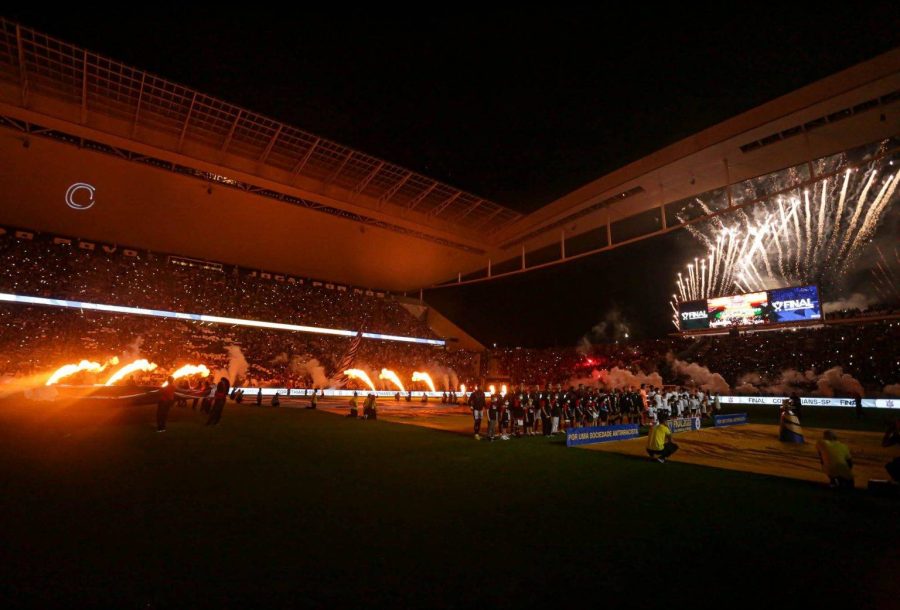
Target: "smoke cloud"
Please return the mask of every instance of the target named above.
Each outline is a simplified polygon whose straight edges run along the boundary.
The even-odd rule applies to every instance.
[[[324,368],[317,359],[314,358],[307,361],[302,361],[296,356],[292,359],[290,367],[292,371],[297,374],[306,374],[310,376],[314,387],[322,389],[331,387]]]
[[[226,348],[229,360],[227,370],[219,371],[218,375],[227,377],[232,385],[237,385],[238,380],[246,375],[249,366],[247,361],[238,345],[231,345]]]
[[[53,386],[39,386],[37,387],[29,388],[24,391],[25,398],[35,401],[55,401],[59,394],[57,389]]]
[[[143,336],[137,336],[132,343],[127,346],[123,352],[120,360],[124,363],[140,359],[141,357],[141,347],[144,342]]]
[[[884,395],[890,397],[900,397],[900,383],[896,383],[894,384],[890,384],[885,386],[883,390]]]
[[[577,350],[583,355],[588,354],[593,344],[621,341],[627,339],[630,333],[629,325],[619,309],[614,307],[606,313],[604,319],[593,326],[590,332],[584,335],[578,343]]]
[[[569,379],[569,386],[576,386],[580,384],[592,387],[596,387],[608,390],[618,389],[639,388],[642,383],[659,387],[663,386],[663,378],[657,373],[646,374],[641,372],[635,373],[629,370],[616,367],[610,369],[596,369],[592,370],[590,377],[577,377]]]
[[[850,396],[859,393],[862,397],[865,393],[860,382],[852,376],[843,372],[842,367],[837,366],[818,374],[813,370],[799,371],[792,369],[784,370],[774,382],[770,383],[762,379],[758,374],[752,373],[741,376],[735,389],[737,394],[756,394],[761,393],[780,395],[786,395],[796,391],[801,394],[824,396]]]
[[[451,368],[443,366],[436,362],[433,362],[428,365],[427,369],[430,373],[436,385],[445,391],[454,391],[458,389],[459,385],[458,377],[455,371]]]
[[[703,390],[725,394],[730,393],[730,387],[721,374],[711,372],[707,367],[694,363],[690,363],[677,359],[670,352],[667,357],[674,373],[688,377],[695,387]]]
[[[869,296],[857,292],[845,298],[827,302],[823,304],[823,310],[826,314],[838,311],[850,309],[857,309],[864,312],[874,301]]]
[[[817,381],[818,393],[822,396],[833,396],[838,395],[845,396],[857,394],[864,396],[865,392],[860,382],[849,374],[844,373],[842,367],[836,366],[824,372]]]

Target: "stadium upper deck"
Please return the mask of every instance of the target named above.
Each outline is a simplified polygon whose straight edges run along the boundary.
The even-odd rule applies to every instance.
[[[4,193],[0,221],[12,225],[314,277],[391,290],[409,290],[453,279],[473,279],[559,261],[674,229],[672,209],[685,198],[898,134],[900,119],[900,50],[893,51],[799,90],[675,144],[586,185],[527,216],[416,173],[0,18],[0,184]],[[728,188],[727,207],[748,203],[734,201]]]

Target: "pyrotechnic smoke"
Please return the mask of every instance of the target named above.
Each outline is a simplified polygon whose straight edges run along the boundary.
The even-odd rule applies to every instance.
[[[317,359],[314,358],[307,361],[300,361],[299,357],[294,357],[290,364],[291,370],[295,373],[301,373],[308,374],[312,380],[313,386],[322,389],[331,387],[324,368]]]
[[[442,383],[442,390],[447,391],[454,391],[459,385],[458,377],[455,371],[451,368],[446,367],[437,362],[433,362],[429,364],[427,368],[431,370],[435,379],[440,379]]]
[[[143,336],[137,336],[133,341],[133,342],[126,347],[122,354],[121,360],[127,362],[135,361],[141,358],[141,347],[144,341]]]
[[[821,396],[852,396],[856,394],[864,396],[865,392],[860,382],[852,376],[843,372],[842,367],[836,366],[824,372],[817,380],[818,394]]]
[[[761,393],[780,395],[786,395],[796,391],[801,394],[824,396],[851,396],[856,393],[864,395],[864,390],[860,382],[850,375],[843,372],[842,367],[837,366],[818,374],[814,370],[800,371],[793,369],[785,369],[774,382],[768,383],[757,374],[748,374],[741,377],[734,391],[739,394],[754,394]]]
[[[857,309],[864,312],[873,302],[869,296],[857,292],[848,297],[832,301],[827,302],[823,304],[823,310],[826,314],[838,311]]]
[[[774,186],[773,190],[785,192],[755,205],[752,209],[725,216],[718,216],[705,223],[687,226],[688,231],[707,247],[707,258],[693,259],[676,278],[676,301],[686,301],[801,284],[831,285],[845,275],[871,238],[888,209],[896,199],[900,172],[893,172],[885,157],[857,169],[850,169],[815,182],[804,191],[788,190],[798,179],[789,170],[773,178],[784,182],[784,187]],[[698,197],[698,202],[706,214],[711,209]]]
[[[227,377],[232,385],[237,385],[239,379],[245,375],[249,366],[247,361],[238,345],[229,345],[227,349],[229,360],[227,372]]]
[[[618,308],[614,307],[605,314],[604,319],[594,325],[589,333],[583,336],[579,342],[577,349],[583,355],[590,353],[592,344],[618,341],[628,339],[630,331],[628,324],[621,312]]]
[[[739,377],[734,390],[735,394],[740,395],[752,395],[759,394],[760,388],[764,383],[761,377],[758,373],[747,373]]]
[[[883,395],[890,397],[900,397],[900,383],[894,383],[896,384],[891,384],[884,386],[883,391]]]
[[[431,392],[436,392],[435,386],[432,380],[430,375],[426,372],[422,372],[414,371],[412,375],[412,382],[424,382],[429,388]]]
[[[690,363],[677,359],[669,352],[667,359],[675,373],[686,376],[690,379],[694,386],[700,389],[725,394],[730,393],[730,387],[723,377],[718,373],[712,373],[707,367],[694,363]]]
[[[25,389],[24,394],[25,398],[35,401],[53,401],[58,397],[59,393],[57,389],[53,386],[39,386]]]
[[[382,368],[378,378],[380,379],[389,381],[395,385],[400,391],[405,393],[406,391],[401,381],[395,372],[386,368]]]
[[[611,369],[593,369],[590,377],[577,377],[569,380],[569,386],[575,386],[582,384],[589,387],[597,387],[609,390],[618,389],[639,388],[642,383],[662,388],[663,378],[657,373],[646,374],[641,372],[635,373],[631,371],[617,367]]]

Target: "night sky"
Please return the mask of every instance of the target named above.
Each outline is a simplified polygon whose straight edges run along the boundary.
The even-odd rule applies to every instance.
[[[752,107],[897,46],[900,41],[900,3],[867,2],[830,12],[824,6],[699,13],[689,5],[665,15],[643,7],[630,14],[570,11],[536,15],[479,12],[475,15],[443,14],[370,13],[347,8],[333,14],[306,12],[300,19],[277,12],[148,8],[132,6],[116,15],[80,9],[68,15],[41,7],[8,9],[6,16],[61,38],[418,171],[522,211],[530,211],[603,174]],[[691,250],[688,236],[674,234],[509,281],[430,293],[429,300],[484,341],[516,345],[570,344],[617,306],[627,311],[636,336],[654,336],[669,329],[667,297],[671,292],[671,274]]]

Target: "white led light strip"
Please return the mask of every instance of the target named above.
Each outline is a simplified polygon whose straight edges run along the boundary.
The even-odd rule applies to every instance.
[[[0,301],[67,308],[92,310],[124,314],[150,316],[222,324],[227,324],[280,330],[353,337],[359,331],[345,330],[233,318],[202,314],[185,313],[114,305],[93,303],[4,293],[0,293]],[[442,346],[446,345],[444,340],[411,337],[363,332],[362,338]]]

